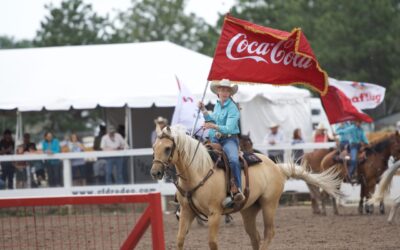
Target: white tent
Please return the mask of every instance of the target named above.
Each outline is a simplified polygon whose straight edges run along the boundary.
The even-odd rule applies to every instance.
[[[194,93],[201,93],[206,81],[206,77],[210,67],[211,59],[206,56],[168,42],[150,42],[144,43],[81,46],[5,50],[0,51],[0,85],[4,89],[0,93],[0,109],[12,109],[17,108],[21,111],[31,111],[40,110],[44,107],[48,110],[67,110],[71,107],[78,109],[91,109],[98,105],[106,107],[121,107],[126,104],[130,107],[150,107],[153,103],[158,106],[174,106],[177,100],[177,88],[175,74],[189,85]]]
[[[211,64],[212,58],[187,49],[166,41],[158,42],[123,44],[59,47],[24,49],[0,50],[0,85],[2,89],[0,93],[0,110],[38,111],[43,109],[50,110],[91,109],[97,106],[110,107],[149,108],[154,105],[158,107],[174,107],[177,102],[178,92],[175,76],[179,78],[199,100],[202,96]],[[243,85],[235,99],[243,108],[242,127],[245,133],[250,130],[253,138],[262,134],[265,127],[271,120],[289,124],[287,131],[295,125],[307,129],[311,121],[308,103],[309,91],[291,87],[275,87],[268,85]],[[155,117],[133,117],[133,123],[138,122],[145,123],[152,127],[152,121]],[[215,101],[216,97],[208,90],[205,101]],[[142,116],[148,115],[145,111]]]

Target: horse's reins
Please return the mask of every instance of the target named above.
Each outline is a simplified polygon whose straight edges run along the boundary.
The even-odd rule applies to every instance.
[[[190,167],[195,157],[201,142],[202,141],[198,140],[198,144],[197,145],[194,153],[192,159],[189,164],[188,167]],[[204,130],[202,127],[198,129],[193,135],[195,135],[202,129],[203,129],[202,132],[201,136],[202,138],[204,134]]]
[[[184,198],[185,196],[188,200],[189,205],[192,210],[199,219],[203,221],[208,221],[207,216],[198,209],[194,203],[192,197],[196,190],[203,186],[206,181],[212,176],[214,172],[213,168],[208,171],[208,172],[206,176],[192,189],[188,191],[186,191],[180,187],[178,183],[178,179],[174,180],[173,182],[177,189]],[[172,141],[173,143],[170,154],[167,161],[162,161],[157,159],[153,159],[153,164],[156,163],[160,163],[165,169],[169,170],[173,156],[176,146],[174,139],[172,137],[163,134],[158,138],[162,139],[164,138]],[[183,178],[182,174],[176,174],[176,176],[181,178],[185,181],[187,179]],[[198,144],[196,148],[195,154],[196,154],[199,144]],[[190,166],[190,165],[184,170],[186,171]],[[194,156],[191,162],[191,164],[194,158]],[[216,165],[218,161],[214,164]]]

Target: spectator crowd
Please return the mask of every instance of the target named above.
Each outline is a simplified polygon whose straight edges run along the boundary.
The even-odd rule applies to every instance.
[[[46,187],[63,187],[63,162],[57,159],[49,159],[47,160],[13,161],[4,161],[0,162],[0,189],[4,189]],[[73,185],[82,186],[89,184],[99,185],[106,184],[121,184],[128,183],[128,161],[127,157],[108,157],[106,158],[99,158],[92,161],[86,160],[82,158],[71,159],[71,165],[72,181]],[[50,155],[65,152],[83,152],[87,150],[92,150],[86,148],[76,133],[72,133],[61,142],[49,131],[45,132],[42,140],[37,144],[31,141],[31,136],[28,132],[23,135],[23,140],[22,144],[16,146],[10,129],[5,129],[0,140],[0,155],[7,155],[48,154]],[[99,134],[94,138],[93,150],[97,151],[111,151],[127,149],[128,145],[124,139],[125,133],[125,126],[119,125],[117,130],[113,125],[108,126],[100,125]]]

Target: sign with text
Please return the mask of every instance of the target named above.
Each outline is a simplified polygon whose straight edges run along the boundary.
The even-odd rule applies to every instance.
[[[233,82],[264,83],[275,85],[301,84],[310,87],[323,95],[326,94],[328,87],[328,81],[326,72],[320,68],[319,64],[306,38],[300,28],[296,28],[289,32],[274,29],[258,25],[226,15],[220,38],[218,42],[208,80],[215,81],[219,81],[223,79],[228,79]]]

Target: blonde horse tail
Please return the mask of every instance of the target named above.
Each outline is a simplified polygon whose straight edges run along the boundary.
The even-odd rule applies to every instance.
[[[330,168],[327,170],[320,173],[313,173],[307,169],[306,161],[300,165],[296,165],[296,164],[292,162],[290,163],[281,163],[277,164],[281,170],[284,175],[288,178],[292,178],[304,180],[308,184],[316,186],[323,189],[329,194],[336,198],[342,197],[343,195],[339,189],[341,183],[341,179],[339,177],[340,172],[335,168]]]
[[[368,204],[372,204],[377,203],[383,201],[384,195],[390,191],[391,182],[396,172],[400,167],[400,160],[399,160],[388,168],[382,175],[382,177],[375,192],[372,197],[368,200]]]

